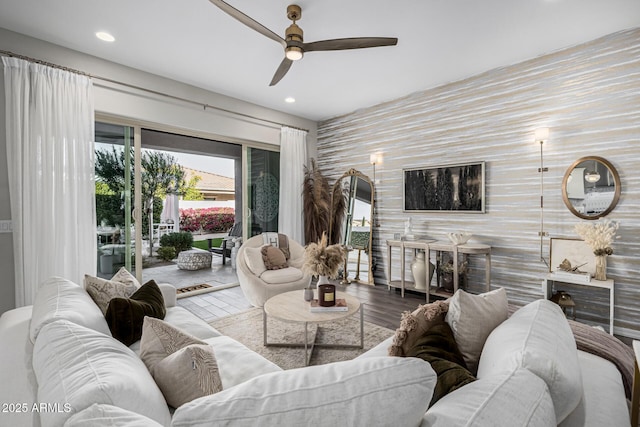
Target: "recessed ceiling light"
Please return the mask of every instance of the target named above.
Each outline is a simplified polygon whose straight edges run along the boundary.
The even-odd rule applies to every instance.
[[[101,31],[96,33],[96,37],[106,42],[111,42],[115,41],[115,37],[110,34],[106,32]]]
[[[290,103],[295,103],[295,98],[291,97],[287,97],[286,99],[285,97],[285,102]]]

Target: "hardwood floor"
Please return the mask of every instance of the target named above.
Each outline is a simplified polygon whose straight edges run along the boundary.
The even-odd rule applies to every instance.
[[[338,290],[356,296],[364,305],[364,317],[365,321],[394,330],[399,326],[402,312],[407,311],[412,311],[420,304],[425,304],[425,295],[406,292],[404,299],[400,295],[399,290],[388,290],[386,285],[373,286],[358,284],[352,284],[347,286],[338,286]],[[178,304],[192,312],[207,322],[252,308],[245,298],[240,287],[234,287],[178,300]]]

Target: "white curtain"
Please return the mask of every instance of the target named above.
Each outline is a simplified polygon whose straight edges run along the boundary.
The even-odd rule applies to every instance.
[[[286,127],[282,127],[280,139],[280,179],[279,202],[279,232],[287,235],[299,243],[304,244],[302,188],[304,173],[304,167],[307,161],[306,131]]]
[[[41,282],[52,276],[61,276],[82,285],[83,274],[96,274],[97,243],[96,237],[94,169],[94,111],[92,82],[88,77],[13,58],[3,57],[5,88],[7,161],[13,230],[16,300],[16,307],[32,304],[38,287]]]

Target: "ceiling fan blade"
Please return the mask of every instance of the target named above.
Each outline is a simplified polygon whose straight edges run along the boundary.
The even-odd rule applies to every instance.
[[[293,61],[285,57],[279,66],[274,75],[270,84],[270,86],[273,86],[277,84],[286,74],[290,68],[293,62]]]
[[[236,19],[245,25],[265,36],[279,43],[284,47],[286,47],[286,41],[275,33],[250,17],[221,0],[210,0],[210,2],[232,17]]]
[[[325,40],[308,43],[305,43],[303,48],[304,52],[319,51],[344,50],[349,49],[357,49],[375,47],[396,45],[398,40],[397,38],[376,37],[361,37],[357,38],[348,38]]]

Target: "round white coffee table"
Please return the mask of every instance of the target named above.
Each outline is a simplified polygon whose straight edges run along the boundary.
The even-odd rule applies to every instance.
[[[336,292],[336,299],[346,299],[348,311],[310,312],[310,303],[303,299],[303,290],[296,290],[277,295],[267,300],[263,307],[263,340],[265,346],[290,347],[305,347],[305,365],[309,364],[314,348],[319,347],[344,348],[364,348],[363,317],[363,306],[357,298],[342,292]],[[320,323],[335,321],[353,316],[356,312],[360,312],[360,344],[348,344],[316,343],[317,333]],[[303,343],[268,342],[267,316],[286,322],[304,324],[305,338]],[[319,324],[314,335],[309,339],[308,324]]]

